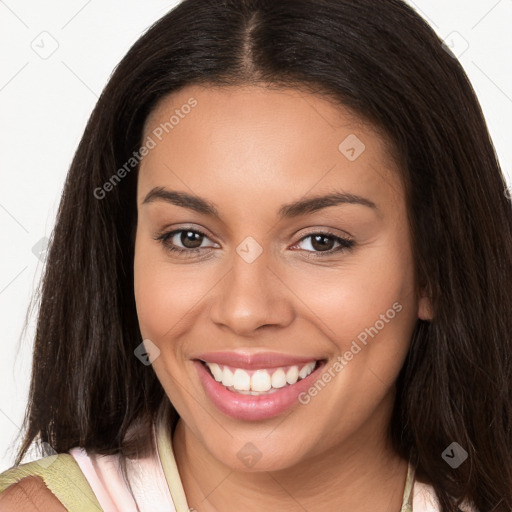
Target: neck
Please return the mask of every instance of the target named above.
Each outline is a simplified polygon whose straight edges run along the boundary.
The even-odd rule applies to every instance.
[[[371,435],[363,428],[349,439],[325,452],[303,461],[297,465],[276,471],[248,472],[233,470],[209,454],[205,447],[180,419],[173,436],[174,453],[189,506],[200,512],[228,512],[238,510],[278,510],[284,512],[318,512],[328,510],[359,512],[374,510],[397,512],[401,511],[402,499],[409,464],[393,451],[385,435],[378,437]]]

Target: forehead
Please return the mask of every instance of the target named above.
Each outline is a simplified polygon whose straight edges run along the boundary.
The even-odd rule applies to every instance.
[[[146,121],[143,140],[153,140],[152,148],[142,160],[139,175],[138,195],[139,201],[152,187],[159,186],[191,191],[210,198],[227,199],[232,203],[238,200],[240,205],[257,207],[262,196],[267,201],[325,193],[334,188],[361,195],[373,194],[381,202],[395,201],[403,194],[395,163],[387,150],[386,141],[373,126],[366,123],[341,105],[332,102],[321,96],[293,89],[271,89],[255,86],[206,87],[193,85],[186,87],[164,98],[151,113]]]

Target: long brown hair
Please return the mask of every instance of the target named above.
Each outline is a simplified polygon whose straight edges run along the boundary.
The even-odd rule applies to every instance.
[[[434,32],[405,2],[392,0],[185,0],[158,21],[136,42],[114,72],[90,118],[68,174],[47,258],[37,325],[29,401],[24,424],[26,432],[15,463],[19,463],[34,439],[48,443],[59,453],[77,446],[102,454],[128,453],[123,441],[129,427],[140,424],[134,439],[142,445],[159,406],[168,400],[151,366],[144,366],[133,354],[141,342],[133,291],[136,167],[102,195],[97,193],[141,146],[143,124],[157,102],[168,94],[190,84],[222,85],[265,84],[299,87],[334,99],[379,129],[390,142],[405,188],[418,282],[431,296],[434,314],[432,322],[418,320],[407,358],[397,381],[398,391],[390,433],[397,451],[416,463],[419,476],[433,485],[444,511],[456,511],[456,501],[466,497],[482,511],[512,511],[512,208],[505,192],[506,186],[478,100],[461,66]],[[468,452],[468,459],[455,470],[440,455],[454,441]]]

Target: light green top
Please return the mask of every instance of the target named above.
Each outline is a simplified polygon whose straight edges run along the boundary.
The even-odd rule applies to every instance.
[[[74,458],[70,454],[62,453],[43,458],[11,468],[0,474],[0,493],[11,485],[28,476],[40,476],[48,487],[68,511],[73,512],[103,511],[88,482]]]

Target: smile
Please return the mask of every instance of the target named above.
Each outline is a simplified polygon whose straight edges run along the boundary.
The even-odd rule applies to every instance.
[[[224,352],[198,356],[193,362],[207,399],[221,412],[233,418],[246,421],[255,421],[273,418],[300,404],[298,396],[312,385],[321,369],[326,363],[327,359],[301,358],[269,353],[246,355],[236,353]]]
[[[247,370],[214,363],[205,363],[215,380],[231,391],[243,394],[258,395],[265,393],[272,393],[284,387],[293,385],[310,375],[317,365],[317,361],[313,361],[300,366],[297,365],[268,369]]]

